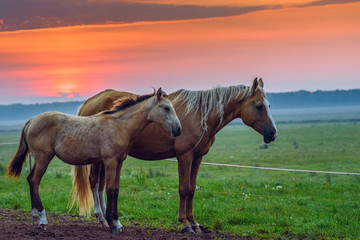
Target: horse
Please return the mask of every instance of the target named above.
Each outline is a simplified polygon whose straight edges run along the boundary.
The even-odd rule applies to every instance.
[[[177,157],[179,184],[179,200],[178,219],[182,225],[181,232],[186,233],[201,232],[202,227],[196,221],[193,214],[193,201],[198,171],[204,155],[208,153],[215,140],[215,134],[235,118],[241,118],[243,122],[261,134],[265,143],[269,143],[275,140],[277,136],[277,128],[269,110],[270,106],[263,88],[264,84],[262,80],[255,78],[251,86],[240,85],[227,87],[217,87],[209,90],[193,91],[181,89],[169,95],[181,122],[183,128],[181,136],[175,139],[166,136],[165,131],[151,123],[135,140],[129,153],[132,157],[144,160],[160,160],[173,157]],[[73,189],[88,193],[79,195],[77,200],[79,204],[91,196],[92,191],[95,202],[94,212],[100,226],[107,227],[103,216],[105,208],[103,191],[105,182],[103,168],[100,164],[93,164],[89,170],[89,166],[77,166],[73,171],[74,176]],[[136,96],[135,94],[110,90],[106,90],[88,99],[79,109],[78,115],[88,116],[109,108],[114,100],[129,96]]]
[[[104,166],[106,174],[105,178],[107,198],[106,219],[112,233],[119,233],[122,227],[118,219],[117,202],[119,191],[119,181],[122,164],[131,148],[134,140],[150,123],[154,122],[167,132],[171,132],[167,138],[173,139],[181,134],[181,125],[172,104],[165,93],[160,89],[155,93],[145,95],[124,98],[114,102],[113,108],[88,117],[75,116],[53,111],[40,114],[29,120],[25,125],[22,131],[18,149],[8,166],[7,173],[9,177],[20,177],[22,166],[28,153],[31,152],[35,159],[35,164],[27,178],[30,188],[32,214],[38,223],[38,226],[44,230],[48,223],[45,210],[42,204],[38,191],[40,182],[51,160],[56,156],[64,162],[73,165],[96,164],[100,163]]]

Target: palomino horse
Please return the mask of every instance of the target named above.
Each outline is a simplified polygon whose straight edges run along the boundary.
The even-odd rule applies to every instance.
[[[218,87],[211,90],[199,91],[179,90],[169,95],[181,121],[183,129],[180,137],[174,139],[167,136],[163,130],[152,123],[135,139],[129,155],[136,158],[146,160],[159,160],[174,157],[178,158],[179,194],[180,199],[178,217],[182,225],[182,232],[201,232],[201,228],[194,218],[193,213],[193,199],[195,191],[196,179],[202,158],[209,150],[215,140],[215,134],[235,118],[241,118],[245,124],[251,127],[264,136],[264,142],[269,143],[275,140],[277,136],[277,130],[269,110],[270,105],[263,90],[263,81],[255,79],[251,87],[241,85],[228,87]],[[80,196],[79,202],[91,196],[92,189],[96,206],[94,212],[99,222],[106,226],[103,216],[105,207],[103,193],[104,186],[103,173],[100,169],[100,164],[91,166],[90,183],[91,189],[88,182],[85,187],[90,172],[86,166],[76,167],[73,188],[86,193]],[[127,96],[134,96],[134,94],[112,90],[107,90],[96,95],[86,101],[79,110],[79,115],[88,116],[104,110],[110,108],[114,100]],[[100,183],[98,181],[100,172]]]
[[[106,213],[106,219],[112,233],[117,233],[121,226],[118,219],[117,204],[119,189],[119,181],[122,164],[132,146],[134,139],[152,122],[157,123],[166,130],[171,132],[174,137],[180,135],[181,126],[172,104],[165,93],[160,88],[156,93],[130,98],[124,98],[116,102],[112,109],[89,117],[72,116],[58,112],[47,112],[34,117],[26,123],[22,131],[19,147],[8,167],[8,175],[17,177],[21,174],[21,170],[27,154],[31,152],[35,158],[35,164],[27,179],[30,186],[32,213],[39,225],[43,230],[47,222],[46,215],[38,191],[40,181],[50,162],[55,155],[66,163],[74,165],[101,163],[105,167],[106,177],[107,208]]]

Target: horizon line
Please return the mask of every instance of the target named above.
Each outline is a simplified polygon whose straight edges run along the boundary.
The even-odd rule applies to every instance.
[[[5,106],[21,104],[24,105],[48,104],[59,103],[82,102],[86,101],[89,98],[96,94],[95,92],[95,94],[88,96],[77,96],[77,98],[68,98],[52,96],[40,96],[32,95],[34,96],[22,97],[25,98],[29,98],[29,99],[33,98],[37,98],[41,101],[41,98],[45,100],[43,102],[36,101],[38,102],[26,102],[24,101],[20,102],[16,102],[4,104],[0,102],[0,106]],[[315,90],[306,90],[302,89],[294,91],[290,91],[272,92],[266,92],[266,94],[285,94],[289,93],[306,92],[312,93],[321,92],[326,92],[347,91],[356,91],[356,90],[360,91],[360,87],[358,88],[344,89],[324,90],[319,89]],[[52,98],[51,100],[47,101],[46,100],[48,98]],[[81,99],[78,98],[83,98]]]

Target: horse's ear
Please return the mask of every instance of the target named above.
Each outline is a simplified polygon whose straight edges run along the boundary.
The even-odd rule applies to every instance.
[[[254,93],[258,85],[258,81],[257,77],[253,80],[252,91]]]
[[[261,77],[258,82],[258,84],[262,89],[264,86],[264,84]]]
[[[160,100],[161,100],[163,96],[163,92],[161,88],[159,88],[156,93],[156,95],[159,101]]]

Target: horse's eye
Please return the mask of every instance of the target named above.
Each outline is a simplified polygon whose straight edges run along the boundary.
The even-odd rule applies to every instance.
[[[262,110],[262,105],[256,105],[256,109],[258,110]]]
[[[170,111],[170,108],[168,107],[164,107],[164,109],[166,112]]]

